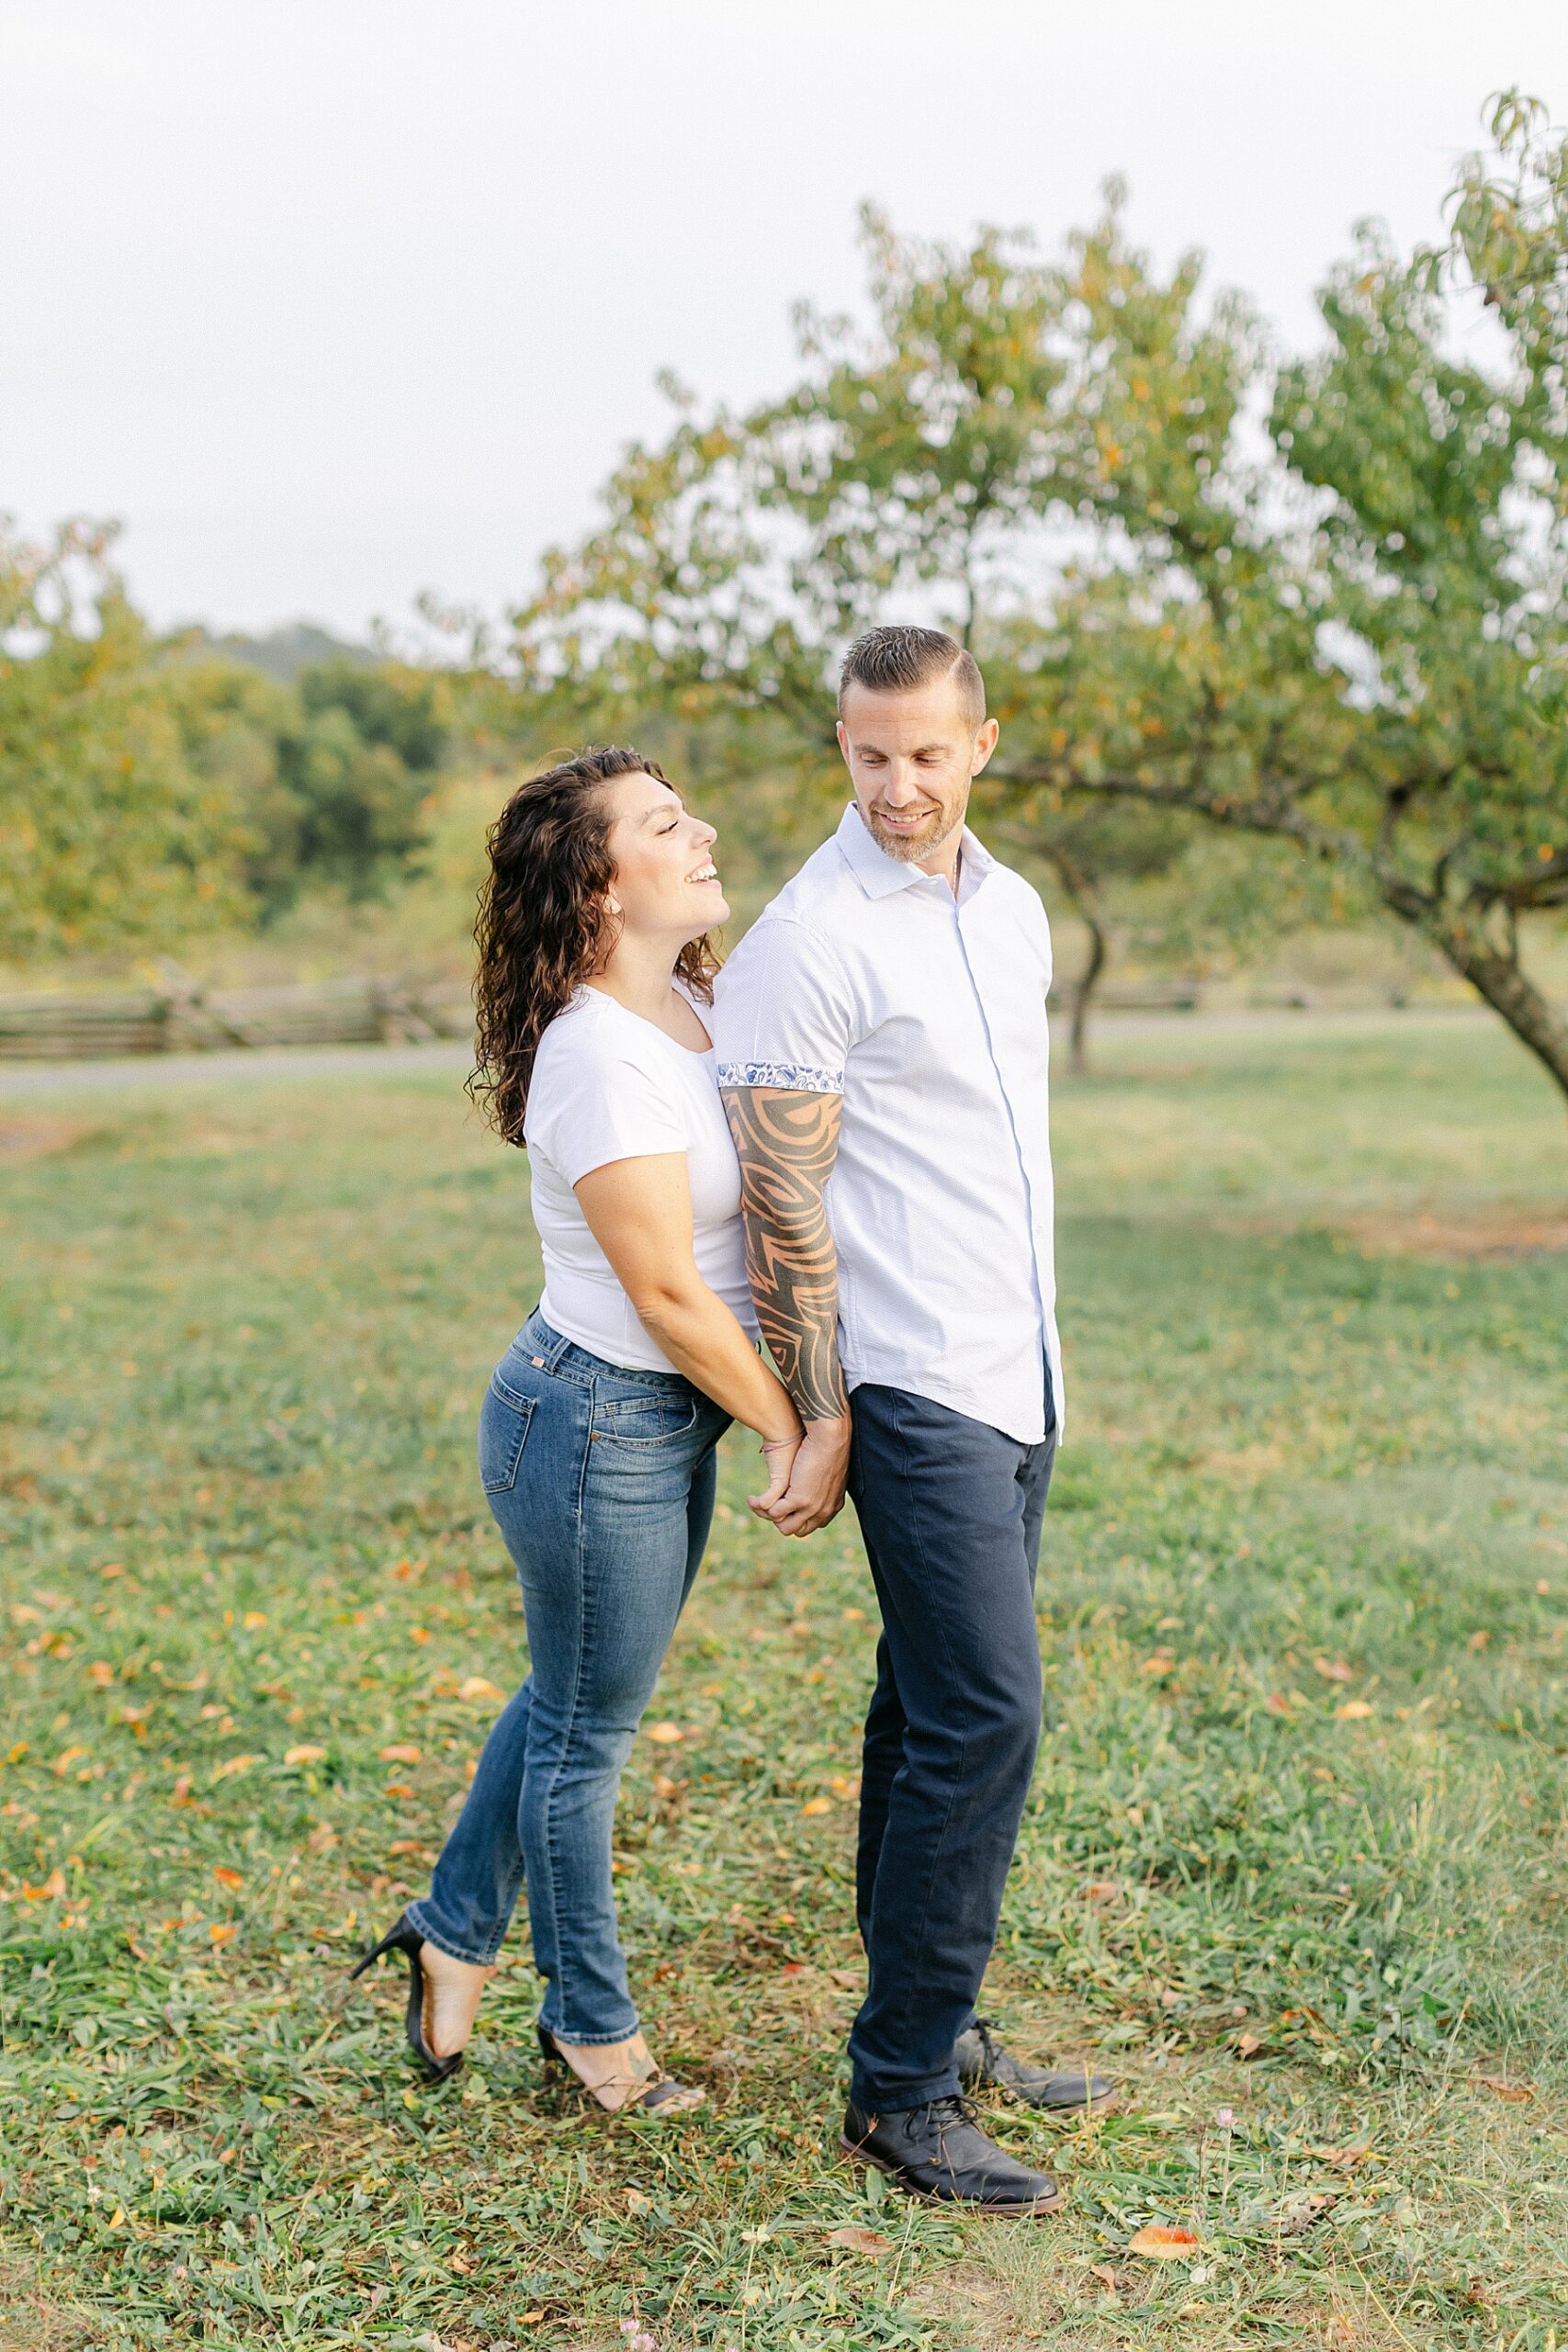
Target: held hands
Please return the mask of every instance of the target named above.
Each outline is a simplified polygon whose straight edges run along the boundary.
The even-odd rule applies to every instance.
[[[749,1498],[753,1513],[771,1521],[782,1535],[805,1537],[829,1523],[843,1506],[852,1426],[847,1415],[836,1419],[808,1423],[799,1440],[776,1442],[763,1447],[770,1482],[764,1494]]]

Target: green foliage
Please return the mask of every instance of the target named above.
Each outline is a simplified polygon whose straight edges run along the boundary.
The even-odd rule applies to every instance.
[[[152,946],[279,911],[305,887],[326,886],[354,899],[374,895],[412,866],[424,834],[423,806],[450,733],[446,681],[396,663],[369,666],[335,657],[306,670],[291,687],[221,653],[155,638],[131,606],[108,563],[109,532],[73,525],[47,548],[0,537],[0,802],[6,820],[0,876],[0,955],[17,961],[76,947]]]
[[[1522,1233],[1557,1200],[1553,1108],[1491,1029],[1454,1017],[1108,1042],[1096,1088],[1063,1087],[1057,1115],[1071,1411],[1039,1582],[1047,1728],[987,1996],[1020,2047],[1107,2059],[1130,2086],[1122,2111],[1088,2133],[1000,2109],[998,2134],[1059,2175],[1065,2212],[1027,2233],[953,2223],[864,2184],[837,2159],[842,2038],[862,1982],[852,1917],[853,1781],[875,1605],[852,1520],[784,1548],[743,1509],[755,1453],[727,1440],[716,1535],[655,1702],[683,1739],[636,1745],[617,1823],[617,1894],[654,2046],[710,2086],[709,2109],[674,2130],[606,2121],[543,2083],[530,2037],[538,1995],[520,1919],[464,2075],[432,2092],[403,2056],[400,1980],[347,1985],[350,1962],[423,1879],[494,1704],[461,1693],[470,1675],[510,1688],[525,1664],[515,1585],[476,1486],[470,1434],[485,1376],[534,1294],[524,1168],[467,1119],[457,1069],[51,1096],[46,1120],[8,1102],[7,1234],[0,1365],[0,1519],[10,1641],[0,1673],[0,2183],[5,2192],[0,2338],[129,2346],[612,2344],[634,2313],[666,2352],[830,2352],[1053,2343],[1209,2352],[1257,2336],[1313,2343],[1390,2308],[1423,2352],[1545,2343],[1560,2286],[1565,1811],[1561,1353],[1565,1261],[1427,1262],[1352,1238],[1368,1205]],[[1196,2229],[1208,2273],[1127,2259],[1128,2236],[1150,2219]],[[846,2225],[888,2240],[881,2254],[832,2243]],[[1537,2086],[1513,2105],[1484,2076]]]
[[[263,915],[276,914],[306,888],[326,886],[355,900],[374,897],[412,865],[425,834],[424,803],[448,734],[438,680],[391,663],[377,670],[339,658],[305,670],[295,686],[283,685],[248,668],[206,654],[191,662],[173,686],[191,755],[205,773],[223,781],[245,816],[255,843],[244,867],[246,882]]]
[[[635,448],[611,483],[605,528],[547,563],[544,593],[516,617],[524,676],[591,692],[598,677],[699,708],[771,715],[818,757],[829,712],[823,687],[846,636],[873,618],[937,610],[982,654],[1004,739],[987,797],[1065,879],[1090,920],[1106,886],[1181,862],[1188,818],[1286,844],[1331,869],[1343,894],[1415,927],[1484,999],[1568,1092],[1568,1026],[1524,967],[1519,918],[1568,906],[1568,475],[1561,385],[1568,367],[1568,144],[1512,96],[1493,116],[1501,178],[1477,159],[1460,175],[1449,245],[1404,259],[1373,229],[1321,297],[1328,345],[1316,357],[1276,368],[1255,319],[1235,296],[1202,302],[1196,255],[1162,277],[1126,238],[1120,196],[1047,266],[1022,238],[987,230],[968,248],[901,242],[875,211],[866,214],[872,331],[802,314],[802,379],[776,401],[704,428],[688,410],[664,448]],[[1495,329],[1486,365],[1449,356],[1443,288],[1461,302],[1481,287]],[[1065,831],[1069,805],[1092,800],[1108,812],[1095,828]],[[1108,813],[1116,801],[1164,813],[1164,822]]]
[[[0,536],[0,955],[12,958],[126,941],[147,943],[232,922],[243,907],[238,869],[251,839],[243,816],[221,783],[190,761],[169,695],[160,649],[126,601],[107,563],[107,535],[70,526],[46,549]]]

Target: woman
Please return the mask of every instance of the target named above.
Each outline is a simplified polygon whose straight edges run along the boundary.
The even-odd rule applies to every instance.
[[[528,1148],[547,1289],[493,1376],[479,1424],[480,1478],[520,1577],[533,1670],[496,1722],[430,1887],[355,1970],[394,1949],[410,1962],[409,2040],[434,2079],[455,2071],[525,1879],[536,1961],[547,1984],[537,2031],[547,2061],[566,2063],[602,2106],[673,2114],[701,2103],[703,2093],[665,2077],[649,2052],[629,1993],[611,1891],[612,1826],[619,1777],[702,1555],[712,1514],[717,1442],[733,1417],[760,1433],[768,1477],[759,1510],[783,1495],[802,1429],[791,1399],[755,1346],[739,1218],[739,1177],[700,1009],[712,1001],[710,929],[729,914],[711,856],[716,831],[691,815],[654,763],[627,750],[602,750],[556,766],[516,791],[493,829],[478,925],[478,1063],[473,1087],[502,1136]]]

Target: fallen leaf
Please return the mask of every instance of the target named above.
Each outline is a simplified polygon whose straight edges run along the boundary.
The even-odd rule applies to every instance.
[[[215,1923],[209,1928],[209,1939],[214,1945],[221,1945],[233,1938],[238,1932],[238,1927],[232,1923]]]
[[[1484,1650],[1490,1643],[1491,1635],[1489,1629],[1477,1629],[1468,1639],[1466,1647],[1474,1653]]]
[[[98,1660],[90,1664],[86,1670],[88,1678],[98,1689],[111,1686],[115,1680],[115,1669],[107,1661]]]
[[[290,1747],[285,1753],[283,1760],[287,1766],[299,1766],[310,1764],[323,1760],[328,1752],[324,1747],[310,1743],[302,1743]]]
[[[245,1612],[242,1620],[243,1627],[247,1630],[257,1630],[266,1625],[267,1618],[264,1612],[251,1611]]]
[[[1313,1661],[1315,1671],[1327,1679],[1341,1683],[1349,1682],[1353,1678],[1353,1670],[1345,1660],[1332,1660],[1318,1655]]]
[[[1532,2081],[1511,2080],[1489,2075],[1482,2075],[1477,2079],[1496,2097],[1509,2103],[1521,2103],[1534,2098],[1536,2086]]]
[[[1238,2055],[1244,2060],[1250,2058],[1263,2048],[1263,2038],[1249,2030],[1237,2034],[1235,2045]]]
[[[643,1727],[644,1736],[655,1744],[669,1745],[679,1743],[685,1736],[681,1727],[670,1721],[660,1721]]]
[[[1371,1717],[1375,1712],[1373,1705],[1363,1699],[1351,1699],[1341,1703],[1334,1709],[1334,1719],[1343,1721],[1362,1720]]]
[[[29,1902],[53,1900],[63,1896],[66,1891],[66,1884],[62,1869],[57,1865],[42,1883],[35,1885],[24,1881],[21,1887],[22,1900]]]
[[[1094,2264],[1089,2266],[1089,2275],[1100,2281],[1113,2301],[1118,2300],[1118,2282],[1116,2274],[1111,2266],[1104,2264]]]
[[[421,1625],[413,1625],[409,1630],[409,1638],[417,1645],[427,1644],[431,1637],[429,1630]]]
[[[1083,1890],[1086,1900],[1095,1904],[1105,1904],[1116,1899],[1121,1890],[1117,1882],[1097,1880],[1087,1883]]]
[[[1266,1712],[1283,1717],[1289,1717],[1292,1712],[1291,1702],[1283,1693],[1277,1690],[1269,1693],[1264,1702]]]
[[[1129,2252],[1145,2257],[1161,2260],[1186,2259],[1199,2250],[1201,2242],[1193,2233],[1182,2228],[1150,2223],[1140,2229],[1129,2242]]]
[[[243,1885],[243,1880],[241,1874],[233,1870],[223,1866],[213,1866],[213,1876],[222,1885],[231,1889],[239,1889]]]
[[[660,1771],[654,1775],[653,1787],[656,1794],[662,1800],[667,1801],[678,1794],[682,1784]]]
[[[828,1815],[831,1810],[831,1801],[825,1797],[817,1797],[807,1802],[801,1808],[803,1815],[815,1816]]]
[[[399,1743],[383,1747],[378,1752],[380,1760],[417,1764],[421,1761],[422,1751],[415,1744]]]
[[[90,1752],[83,1744],[73,1744],[67,1747],[54,1760],[52,1767],[55,1775],[62,1777],[73,1762]]]
[[[1308,2151],[1314,2160],[1333,2169],[1349,2171],[1363,2162],[1371,2154],[1371,2143],[1364,2143],[1337,2148],[1318,2148]]]
[[[503,1701],[507,1694],[492,1681],[481,1675],[473,1675],[467,1678],[459,1687],[457,1694],[459,1700],[466,1703]]]
[[[1168,1647],[1160,1647],[1141,1664],[1140,1672],[1151,1675],[1164,1675],[1173,1670],[1176,1664],[1175,1653]]]
[[[886,2235],[864,2227],[842,2225],[827,2232],[827,2243],[868,2255],[878,2256],[894,2250],[894,2242]]]
[[[390,1842],[387,1849],[389,1858],[409,1854],[423,1853],[424,1842],[417,1838],[400,1838]]]
[[[1327,2212],[1337,2200],[1336,2192],[1318,2191],[1307,2193],[1289,2200],[1280,2211],[1276,2218],[1276,2226],[1280,2236],[1301,2235]]]
[[[230,1777],[243,1773],[253,1767],[258,1759],[254,1755],[243,1754],[228,1758],[215,1770],[211,1777],[211,1781],[213,1785]]]

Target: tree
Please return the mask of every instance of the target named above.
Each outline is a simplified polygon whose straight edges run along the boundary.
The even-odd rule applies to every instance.
[[[308,668],[288,686],[203,645],[169,668],[169,694],[192,764],[228,789],[244,816],[249,836],[243,876],[264,920],[279,913],[306,888],[323,884],[357,901],[375,896],[412,864],[425,836],[424,804],[447,737],[444,682],[398,664],[368,665],[337,658]]]
[[[1076,809],[1122,802],[1292,847],[1433,944],[1568,1092],[1568,1025],[1527,970],[1520,917],[1568,904],[1568,482],[1562,385],[1568,373],[1568,144],[1543,132],[1538,109],[1512,96],[1493,109],[1495,170],[1477,158],[1460,175],[1443,248],[1403,260],[1372,227],[1324,289],[1325,351],[1280,368],[1248,308],[1233,295],[1202,306],[1196,254],[1161,280],[1124,237],[1120,191],[1056,266],[1042,267],[1024,240],[987,231],[966,251],[901,243],[876,213],[866,215],[875,325],[870,337],[802,313],[803,380],[750,415],[697,422],[690,398],[663,447],[633,447],[611,483],[605,526],[574,552],[548,559],[543,592],[515,617],[518,665],[533,691],[594,688],[768,720],[821,756],[831,658],[866,619],[923,605],[976,643],[1006,731],[994,782],[1007,820],[1063,871]],[[1495,330],[1493,365],[1452,357],[1444,335],[1453,300],[1484,300]]]
[[[994,708],[1010,718],[1034,636],[1021,622],[1065,443],[1060,398],[1068,369],[1059,274],[1043,269],[1024,239],[987,229],[962,252],[900,240],[882,212],[868,205],[861,217],[874,322],[869,334],[802,306],[797,322],[805,374],[789,393],[746,414],[696,423],[690,395],[667,385],[682,415],[661,447],[631,447],[605,490],[605,523],[575,549],[547,556],[541,593],[513,617],[519,668],[535,695],[577,695],[580,712],[627,711],[645,733],[648,707],[724,727],[733,763],[750,777],[792,766],[800,782],[842,791],[828,685],[833,653],[895,600],[926,609],[985,654]],[[1072,1055],[1082,1069],[1088,1011],[1111,951],[1110,897],[1121,880],[1167,870],[1183,854],[1188,827],[1162,812],[1065,809],[1047,791],[1010,810],[1013,830],[1055,875],[1089,934],[1089,960],[1073,990]]]
[[[1267,421],[1273,462],[1246,463],[1233,423],[1259,372],[1244,342],[1195,316],[1182,285],[1157,286],[1112,219],[1080,244],[1071,289],[1087,320],[1076,451],[1064,469],[1078,514],[1115,534],[1119,553],[1059,611],[1034,707],[1036,747],[1018,780],[1131,797],[1283,841],[1333,865],[1437,947],[1568,1092],[1568,1024],[1525,969],[1518,916],[1568,902],[1568,745],[1559,688],[1568,632],[1568,506],[1561,402],[1568,335],[1564,147],[1540,141],[1534,110],[1509,98],[1493,115],[1501,154],[1517,165],[1507,210],[1478,163],[1461,177],[1451,245],[1403,263],[1373,228],[1321,296],[1328,348],[1279,372]],[[1487,370],[1447,355],[1439,285],[1479,268],[1498,321],[1499,361]]]
[[[109,532],[80,524],[64,527],[46,548],[0,535],[0,953],[17,959],[73,947],[150,942],[231,921],[243,906],[239,866],[250,842],[243,817],[227,786],[191,763],[168,688],[159,644],[131,609],[108,563]]]

